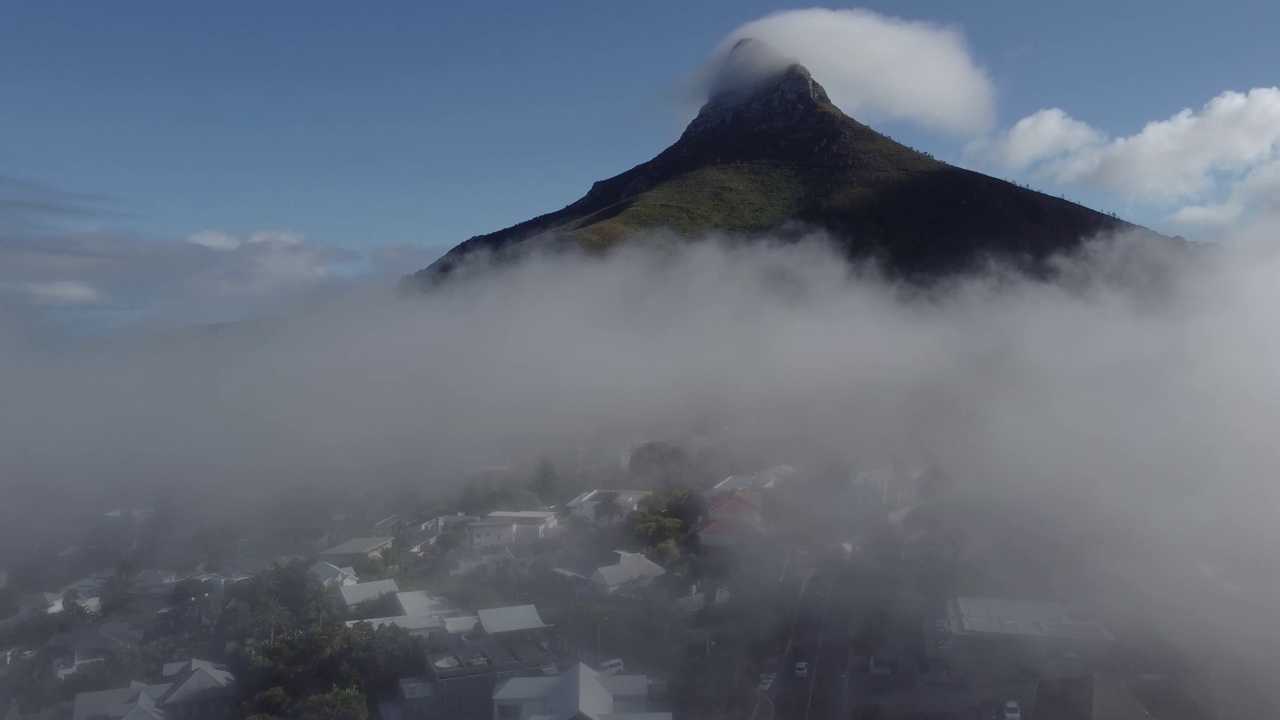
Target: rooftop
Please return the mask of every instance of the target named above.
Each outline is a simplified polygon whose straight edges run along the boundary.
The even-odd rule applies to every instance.
[[[374,599],[385,594],[398,592],[399,588],[394,579],[387,579],[341,587],[338,591],[343,603],[349,607],[364,601]]]
[[[1113,640],[1109,631],[1096,621],[1071,619],[1059,604],[1051,602],[991,598],[959,597],[953,602],[954,612],[959,621],[959,627],[963,632],[1049,638],[1070,638],[1086,640]]]
[[[391,543],[393,538],[385,537],[378,538],[354,538],[322,552],[320,556],[335,555],[349,555],[374,552]]]
[[[447,600],[437,597],[426,591],[407,591],[397,593],[397,598],[403,614],[407,616],[418,616],[439,615],[453,610],[452,606]]]
[[[553,714],[533,716],[558,720],[569,718],[608,718],[612,720],[669,720],[671,715],[667,713],[629,712],[614,713],[615,698],[620,695],[630,700],[647,697],[648,682],[645,675],[603,676],[579,662],[561,674],[553,677],[524,677],[510,678],[496,687],[493,696],[494,701],[523,702],[543,700],[546,708]]]
[[[493,518],[532,519],[545,519],[555,517],[557,513],[553,511],[496,511],[489,513],[487,517]]]
[[[417,616],[397,616],[360,620],[347,621],[345,625],[352,627],[361,622],[368,622],[375,628],[386,626],[393,626],[402,628],[409,631],[426,630],[445,627],[445,619],[437,615],[426,616],[421,615]]]
[[[617,564],[597,568],[592,575],[592,580],[607,587],[613,587],[636,581],[661,576],[667,571],[661,566],[638,553],[629,553],[622,551],[615,551],[620,556]]]
[[[480,610],[478,614],[479,621],[486,632],[492,635],[507,632],[530,630],[551,627],[542,621],[535,606],[530,604],[495,608]]]
[[[520,670],[534,670],[540,667],[554,667],[555,657],[545,643],[535,644],[531,643],[513,644],[495,643],[482,647],[428,656],[429,672],[438,680],[481,674],[508,672]]]

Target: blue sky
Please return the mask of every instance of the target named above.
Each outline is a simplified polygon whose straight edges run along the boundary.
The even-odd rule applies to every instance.
[[[31,2],[7,2],[0,18],[0,182],[19,194],[21,218],[0,219],[0,230],[38,226],[42,238],[64,229],[129,244],[129,253],[172,255],[193,234],[214,230],[238,248],[277,248],[268,260],[243,258],[202,276],[221,293],[266,287],[261,267],[283,265],[294,282],[334,272],[407,272],[457,241],[569,204],[599,180],[646,160],[677,137],[690,110],[678,97],[682,82],[726,36],[745,23],[798,5],[772,2],[492,3],[388,2],[369,7],[333,2]],[[1262,130],[1245,152],[1228,149],[1172,171],[1136,144],[1108,145],[1189,108],[1195,113],[1223,92],[1273,88],[1280,57],[1273,30],[1280,25],[1280,4],[1157,2],[1022,3],[969,0],[962,2],[884,2],[859,5],[882,16],[931,23],[960,38],[973,66],[992,88],[992,123],[970,132],[938,132],[908,118],[871,118],[873,126],[921,150],[1192,237],[1238,220],[1268,180],[1277,140]],[[1258,93],[1228,106],[1223,123],[1202,123],[1182,141],[1204,146],[1204,133],[1234,134],[1232,120],[1247,112],[1256,127],[1271,117],[1273,97]],[[53,304],[82,306],[121,301],[119,290],[86,293],[49,274],[38,288],[11,274],[0,285],[41,289]],[[1186,173],[1187,188],[1171,194],[1136,183],[1132,174],[1154,168],[1157,174]],[[1011,130],[1021,118],[1035,118],[1016,137],[1020,150],[1011,152]],[[864,62],[857,48],[844,48],[834,62]],[[173,261],[197,269],[213,254]],[[135,300],[144,306],[171,290],[156,290]],[[905,68],[907,85],[929,68]]]

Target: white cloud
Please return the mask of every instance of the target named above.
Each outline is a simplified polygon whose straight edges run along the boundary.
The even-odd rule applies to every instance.
[[[1214,174],[1244,172],[1274,157],[1280,138],[1280,88],[1254,88],[1247,93],[1225,92],[1206,103],[1198,113],[1187,108],[1166,120],[1148,123],[1139,133],[1070,155],[1051,172],[1065,182],[1081,181],[1137,199],[1157,202],[1202,197],[1214,189]]]
[[[238,299],[265,296],[287,291],[291,292],[323,282],[330,277],[330,265],[352,259],[350,253],[309,241],[303,233],[284,230],[255,231],[242,241],[235,236],[215,231],[207,231],[188,238],[192,243],[197,236],[213,236],[220,245],[213,246],[225,251],[225,260],[194,275],[190,287],[200,294],[228,299]]]
[[[1185,206],[1169,215],[1167,219],[1172,222],[1185,225],[1206,225],[1219,226],[1232,224],[1240,217],[1244,208],[1238,204],[1230,202],[1226,203]]]
[[[241,240],[238,238],[229,234],[217,231],[203,231],[187,236],[187,242],[216,250],[233,250],[241,245]]]
[[[1101,144],[1105,139],[1102,133],[1085,123],[1071,118],[1060,107],[1040,111],[1022,119],[1012,127],[992,139],[976,141],[968,149],[969,154],[992,160],[1004,168],[1019,170],[1066,153]]]
[[[1165,208],[1167,221],[1178,225],[1224,226],[1236,223],[1280,191],[1280,88],[1270,87],[1241,92],[1229,91],[1216,96],[1198,110],[1185,109],[1164,120],[1150,122],[1133,135],[1114,138],[1056,108],[1035,112],[994,137],[973,141],[966,150],[970,158],[1010,170],[1029,170],[1042,180],[1059,184],[1077,183],[1113,193],[1126,200]]]
[[[298,245],[306,242],[306,236],[298,232],[282,230],[264,230],[251,233],[246,242],[253,243],[276,243],[290,245]]]
[[[864,121],[906,120],[931,129],[960,134],[974,134],[988,127],[994,116],[994,89],[985,72],[975,62],[960,31],[933,24],[899,19],[864,10],[811,9],[779,12],[741,26],[723,40],[699,74],[709,82],[736,41],[752,37],[766,42],[785,56],[798,59],[826,89],[832,101],[845,112]]]
[[[105,298],[101,292],[87,283],[73,280],[57,280],[53,281],[19,283],[17,289],[25,294],[30,302],[37,305],[64,306],[91,305],[101,303]]]

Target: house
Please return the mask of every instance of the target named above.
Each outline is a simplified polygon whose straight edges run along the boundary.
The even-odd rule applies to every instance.
[[[712,494],[742,490],[753,489],[758,487],[758,479],[753,475],[730,475],[713,486],[708,494]]]
[[[638,553],[630,553],[619,550],[615,551],[620,558],[617,564],[597,568],[589,577],[590,583],[600,592],[611,594],[625,588],[644,585],[650,580],[666,573],[664,568]]]
[[[356,572],[350,567],[340,567],[325,561],[319,561],[310,567],[310,575],[318,583],[326,587],[344,587],[354,585],[359,582]]]
[[[168,717],[159,706],[158,701],[172,686],[168,683],[149,685],[134,682],[130,687],[93,692],[79,693],[75,696],[71,720],[163,720]]]
[[[738,518],[751,518],[757,521],[761,521],[763,504],[761,494],[754,490],[737,490],[709,504],[707,508],[707,517],[714,520],[731,517]]]
[[[715,501],[708,506],[706,519],[695,528],[702,544],[711,547],[733,547],[747,543],[764,534],[765,528],[762,517],[762,496],[758,490],[735,490]]]
[[[139,572],[134,581],[135,588],[139,592],[148,592],[169,590],[170,586],[177,582],[177,575],[174,571],[151,569],[144,569]]]
[[[724,604],[730,599],[730,592],[722,587],[717,587],[712,591],[699,582],[691,582],[686,578],[673,575],[666,575],[660,580],[667,580],[663,589],[668,599],[668,605],[674,612],[689,614],[705,609],[709,603]]]
[[[493,719],[498,720],[580,720],[584,718],[607,718],[611,720],[672,720],[668,712],[649,713],[648,678],[643,675],[621,675],[605,676],[578,662],[560,675],[548,677],[513,677],[496,686],[493,693]]]
[[[478,610],[477,615],[479,626],[487,636],[509,643],[520,641],[536,641],[542,638],[551,626],[543,621],[534,605],[510,606]]]
[[[426,591],[397,592],[397,601],[404,616],[455,616],[461,614],[460,609],[446,598],[434,595]]]
[[[399,587],[394,579],[381,580],[344,586],[337,589],[341,601],[348,611],[360,603],[378,598],[386,594],[399,592]]]
[[[747,544],[763,536],[766,531],[762,521],[749,515],[741,517],[728,517],[708,519],[695,528],[702,545],[706,547],[735,547]]]
[[[56,593],[38,592],[21,595],[18,600],[19,613],[23,615],[50,614],[55,614],[63,611],[63,595]]]
[[[397,527],[400,523],[405,522],[405,518],[399,514],[393,514],[374,523],[369,533],[376,537],[394,537],[396,533]]]
[[[515,543],[517,524],[509,520],[497,519],[484,519],[466,523],[464,533],[464,541],[470,548],[475,549],[495,545],[506,545]]]
[[[493,696],[495,688],[504,681],[516,677],[552,675],[556,672],[556,657],[547,643],[505,643],[485,637],[474,641],[462,640],[455,651],[428,656],[426,677],[402,678],[399,683],[399,700],[403,717],[416,719],[445,718],[452,720],[493,720]]]
[[[383,626],[392,626],[402,628],[411,635],[424,638],[441,635],[446,632],[445,627],[445,618],[437,616],[392,616],[388,617],[376,618],[364,620],[354,620],[345,622],[348,627],[353,627],[363,622],[371,624],[375,629]]]
[[[44,646],[52,660],[54,672],[59,679],[64,679],[75,673],[86,665],[107,660],[112,654],[138,645],[142,638],[142,632],[123,622],[115,622],[81,626],[55,636]]]
[[[522,544],[530,544],[542,539],[554,537],[558,532],[558,522],[557,513],[550,511],[496,511],[488,514],[487,519],[501,521],[509,521],[515,524],[514,542]]]
[[[635,491],[631,490],[617,491],[608,491],[597,489],[582,493],[570,501],[567,506],[570,510],[571,516],[580,517],[599,525],[607,524],[607,518],[601,516],[597,517],[596,512],[601,494],[607,492],[616,492],[618,497],[618,504],[622,512],[618,519],[624,518],[630,513],[635,511],[643,498],[651,494],[649,491]]]
[[[71,720],[220,720],[234,715],[235,705],[234,677],[222,666],[201,660],[194,659],[187,661],[164,664],[163,671],[164,681],[156,684],[132,683],[129,687],[76,694]]]
[[[948,601],[946,622],[950,637],[956,645],[968,648],[1021,646],[1040,652],[1072,652],[1084,657],[1095,656],[1113,640],[1112,634],[1100,623],[1088,618],[1074,617],[1056,602],[976,597],[958,597]]]
[[[368,537],[349,540],[320,553],[320,559],[340,567],[353,566],[360,558],[371,559],[378,556],[384,548],[392,547],[393,539],[389,537]]]
[[[214,720],[233,716],[236,702],[235,677],[223,666],[194,658],[190,660],[163,664],[162,672],[164,679],[171,683],[171,687],[159,700],[159,706],[175,720]]]

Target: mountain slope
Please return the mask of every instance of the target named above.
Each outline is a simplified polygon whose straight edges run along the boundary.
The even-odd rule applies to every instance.
[[[876,258],[887,271],[909,276],[942,274],[972,268],[992,257],[1030,264],[1075,246],[1096,233],[1135,226],[1076,204],[937,161],[891,140],[840,112],[801,64],[778,62],[769,48],[749,39],[736,45],[703,108],[677,142],[650,161],[612,178],[595,183],[586,196],[563,209],[460,244],[414,278],[426,281],[455,270],[464,258],[486,252],[506,256],[533,248],[573,244],[597,251],[647,231],[666,230],[693,238],[714,231],[748,235],[770,232],[784,236],[814,229],[826,230],[851,258]]]

